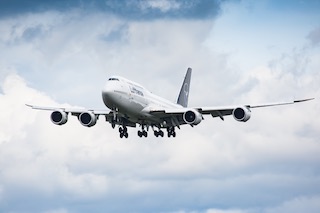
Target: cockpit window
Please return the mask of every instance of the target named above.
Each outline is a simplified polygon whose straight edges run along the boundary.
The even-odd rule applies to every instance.
[[[119,79],[117,78],[109,78],[109,81],[119,81]]]

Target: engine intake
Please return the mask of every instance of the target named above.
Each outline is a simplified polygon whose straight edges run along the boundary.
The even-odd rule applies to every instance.
[[[249,120],[251,116],[251,111],[246,107],[238,107],[233,110],[233,116],[235,119],[236,120],[241,122],[245,122]]]
[[[183,120],[188,124],[195,125],[199,124],[202,120],[203,117],[202,116],[199,112],[193,109],[186,111],[183,115]]]
[[[62,125],[66,123],[68,120],[68,115],[65,111],[59,110],[52,112],[51,116],[51,120],[54,124],[58,125]]]
[[[84,126],[89,127],[91,127],[95,125],[97,121],[97,117],[94,113],[90,112],[84,112],[80,114],[78,120],[79,118],[80,123]]]

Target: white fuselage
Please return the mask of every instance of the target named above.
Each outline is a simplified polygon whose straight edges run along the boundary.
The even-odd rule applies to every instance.
[[[153,110],[168,108],[183,108],[181,105],[173,103],[161,97],[155,95],[150,92],[140,85],[127,79],[117,76],[112,76],[106,83],[102,91],[102,96],[104,104],[110,109],[118,112],[125,115],[129,115],[134,120],[156,119],[149,113],[152,109]]]

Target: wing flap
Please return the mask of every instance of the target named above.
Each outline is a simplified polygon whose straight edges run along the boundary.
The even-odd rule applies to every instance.
[[[167,114],[167,115],[170,114],[170,115],[175,114],[184,114],[182,113],[186,112],[186,108],[175,108],[169,109],[171,108],[164,108],[166,109],[156,110],[150,110],[150,114],[156,115]]]

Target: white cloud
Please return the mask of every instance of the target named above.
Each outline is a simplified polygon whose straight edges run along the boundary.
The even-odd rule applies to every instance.
[[[74,128],[68,129],[60,129],[53,126],[47,128],[50,123],[48,113],[40,114],[26,107],[24,103],[31,103],[36,101],[46,105],[59,105],[42,93],[28,87],[22,78],[15,74],[7,77],[2,86],[3,93],[0,97],[1,107],[2,112],[1,117],[0,143],[1,149],[1,174],[0,179],[2,184],[1,191],[5,196],[5,201],[11,200],[19,190],[33,191],[48,196],[53,195],[62,191],[76,199],[91,199],[106,193],[108,186],[108,182],[105,176],[97,174],[87,173],[76,173],[70,170],[67,164],[69,155],[72,151],[72,147],[77,148],[76,144],[80,142],[76,136],[78,130],[82,131],[81,126],[70,118],[70,124],[77,124]],[[61,136],[62,131],[67,131]],[[65,141],[69,141],[67,145]],[[69,136],[68,130],[71,134]]]
[[[250,212],[246,210],[242,210],[238,209],[240,210],[232,209],[231,210],[229,209],[225,210],[221,209],[215,209],[211,208],[213,209],[209,209],[202,211],[182,211],[184,210],[172,212],[170,213],[248,213]]]
[[[67,213],[69,212],[65,209],[57,209],[55,210],[51,210],[43,212],[44,213]]]
[[[223,210],[215,209],[211,209],[206,211],[208,213],[245,213],[248,211],[238,210]]]

